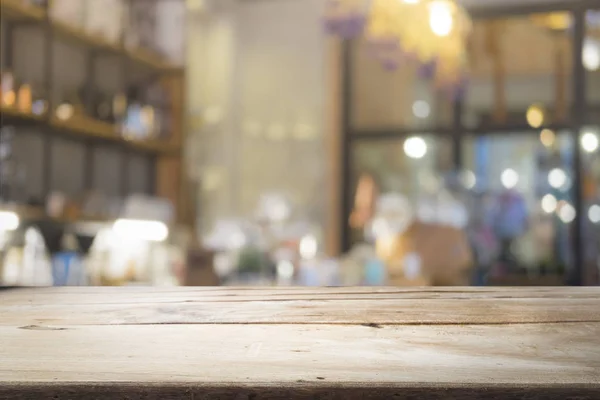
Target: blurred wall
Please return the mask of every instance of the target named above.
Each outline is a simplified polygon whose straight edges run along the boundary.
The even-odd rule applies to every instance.
[[[209,230],[217,218],[253,215],[261,195],[270,192],[279,192],[291,199],[295,207],[303,216],[320,223],[323,219],[326,200],[325,189],[324,110],[326,89],[325,66],[325,37],[320,25],[323,4],[322,0],[281,0],[241,1],[220,0],[206,2],[189,16],[188,41],[189,116],[191,128],[188,171],[201,181],[200,224],[202,232]]]

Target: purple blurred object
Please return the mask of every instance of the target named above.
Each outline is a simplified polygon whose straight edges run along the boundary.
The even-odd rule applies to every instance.
[[[346,18],[341,21],[340,29],[338,30],[338,34],[347,39],[354,38],[362,34],[366,24],[366,15],[362,14],[355,13]]]
[[[435,75],[437,66],[437,62],[436,60],[432,60],[430,61],[422,64],[418,69],[418,76],[423,79],[431,79]]]
[[[388,71],[392,71],[397,70],[400,64],[399,60],[395,58],[387,57],[381,60],[382,65],[385,70]]]
[[[341,23],[338,19],[334,18],[324,18],[323,24],[324,26],[325,32],[329,34],[339,34]]]

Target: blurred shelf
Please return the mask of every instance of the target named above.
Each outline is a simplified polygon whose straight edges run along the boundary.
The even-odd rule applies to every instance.
[[[170,155],[174,155],[179,153],[181,147],[179,145],[159,140],[130,140],[125,138],[118,132],[116,127],[111,124],[80,115],[75,116],[67,120],[61,120],[53,116],[48,123],[46,115],[36,115],[29,112],[24,112],[13,107],[9,107],[0,105],[0,120],[2,123],[11,122],[4,119],[7,118],[28,122],[38,122],[46,124],[50,127],[67,133],[73,136],[85,139],[91,139],[102,140],[121,144],[132,149],[139,151],[157,154]]]
[[[97,216],[84,215],[78,214],[78,215],[54,217],[48,215],[43,207],[39,207],[24,205],[16,205],[4,206],[0,205],[0,209],[8,211],[12,211],[19,215],[21,220],[30,222],[41,221],[50,221],[61,224],[86,223],[108,223],[112,222],[116,219]]]
[[[45,10],[41,7],[24,3],[23,0],[0,0],[0,17],[13,20],[36,21],[43,21],[45,17]]]
[[[50,124],[53,128],[62,130],[77,135],[93,139],[98,139],[114,141],[124,141],[121,135],[117,134],[116,126],[84,116],[77,115],[67,120],[61,120],[55,117],[52,117]]]
[[[165,141],[155,140],[134,140],[128,139],[122,136],[114,125],[83,116],[75,116],[67,120],[63,121],[54,117],[51,121],[51,126],[55,128],[70,132],[72,134],[89,138],[111,141],[121,143],[135,150],[159,154],[171,154],[179,152],[180,146],[174,145]]]
[[[183,71],[182,67],[174,65],[163,57],[150,51],[141,48],[135,49],[127,49],[123,47],[121,43],[117,43],[109,40],[99,35],[93,34],[86,31],[81,27],[72,25],[63,21],[52,20],[51,24],[54,31],[61,38],[79,43],[87,47],[124,55],[133,61],[159,71],[173,73],[179,73]],[[29,5],[20,0],[0,0],[1,17],[13,20],[33,21],[42,22],[46,20],[46,13],[43,7],[33,5]]]
[[[8,117],[17,119],[25,121],[44,121],[46,117],[45,114],[39,115],[24,111],[17,109],[19,108],[4,105],[0,105],[0,118]]]
[[[76,26],[60,21],[52,21],[52,24],[55,34],[60,37],[80,44],[84,46],[100,50],[116,53],[116,54],[120,53],[124,50],[119,44],[112,42],[101,36],[92,34],[87,32],[81,27]]]

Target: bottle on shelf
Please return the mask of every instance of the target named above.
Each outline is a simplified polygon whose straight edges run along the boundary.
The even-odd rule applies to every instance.
[[[13,73],[10,71],[3,71],[0,75],[0,90],[1,100],[2,106],[10,107],[14,106],[16,102],[15,83],[15,79]]]
[[[94,110],[93,117],[98,120],[111,124],[115,123],[112,104],[112,97],[108,95],[101,93],[97,93],[95,97],[94,106]]]
[[[17,106],[18,110],[24,113],[31,113],[32,109],[32,90],[31,85],[27,83],[22,83],[19,88],[17,99]]]
[[[42,88],[43,86],[39,84],[34,84],[32,91],[32,99],[31,112],[35,115],[41,116],[45,114],[48,110],[48,101],[46,97]]]

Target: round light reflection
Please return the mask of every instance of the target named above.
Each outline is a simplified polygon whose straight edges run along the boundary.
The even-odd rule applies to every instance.
[[[561,202],[561,204],[559,208],[557,213],[560,220],[565,223],[570,223],[574,220],[576,216],[576,212],[573,206],[570,204],[566,202]]]
[[[557,199],[551,194],[547,194],[542,198],[541,203],[542,210],[546,213],[550,214],[555,212],[557,207]]]
[[[552,130],[548,129],[545,129],[541,131],[540,136],[540,140],[542,144],[546,147],[550,147],[554,145],[555,141],[555,134]]]
[[[405,140],[404,145],[404,151],[407,156],[411,158],[417,159],[421,159],[426,155],[427,151],[427,145],[424,139],[420,137],[416,136],[415,137],[411,137]]]
[[[591,206],[590,207],[588,211],[588,217],[591,222],[595,224],[596,224],[600,223],[600,205],[596,204],[595,204]]]
[[[567,180],[567,176],[565,172],[565,171],[560,168],[555,168],[550,171],[548,175],[548,181],[550,185],[552,187],[557,189],[562,187],[566,184]]]
[[[580,142],[583,150],[589,153],[591,153],[597,150],[599,146],[599,141],[598,137],[595,133],[589,132],[587,132],[582,135]]]
[[[427,118],[430,114],[430,108],[429,104],[425,101],[422,100],[418,100],[413,103],[412,110],[414,115],[419,118],[423,119]]]
[[[501,182],[504,187],[508,189],[512,189],[513,188],[517,185],[519,180],[519,176],[517,172],[514,170],[510,168],[508,168],[503,171],[501,175]]]

